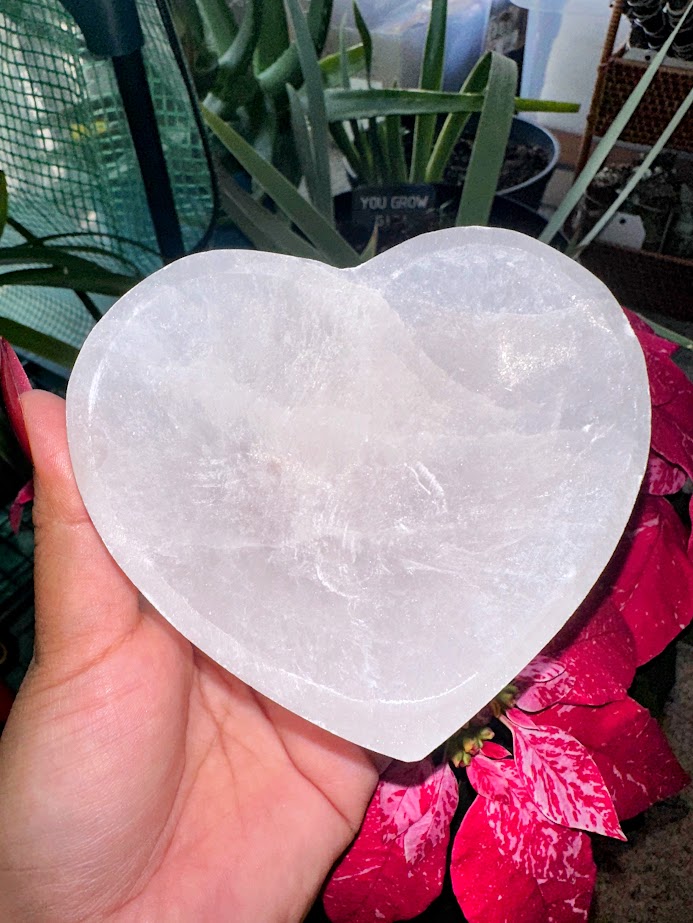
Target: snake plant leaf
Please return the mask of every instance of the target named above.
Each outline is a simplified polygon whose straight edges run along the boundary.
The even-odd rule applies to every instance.
[[[489,74],[484,103],[474,141],[456,220],[458,226],[487,225],[496,191],[510,133],[514,111],[514,94],[517,81],[517,65],[509,58],[491,51]]]
[[[442,182],[445,169],[456,145],[469,119],[470,112],[450,112],[446,118],[440,133],[437,139],[427,166],[425,178],[426,182]],[[460,94],[468,94],[484,93],[488,83],[491,61],[491,53],[487,52],[479,59],[461,87]]]
[[[550,243],[559,231],[582,197],[590,184],[612,150],[623,130],[637,108],[664,60],[684,23],[689,19],[693,4],[691,3],[660,49],[653,58],[642,76],[600,141],[577,178],[552,217],[539,239],[546,243]]]
[[[344,71],[350,77],[359,74],[365,67],[365,52],[363,44],[358,44],[345,48],[343,64],[342,55],[339,51],[324,57],[319,61],[325,87],[344,87]]]
[[[420,90],[441,91],[443,81],[447,18],[447,0],[433,0],[423,55],[419,85]],[[422,182],[425,178],[425,171],[432,151],[436,122],[436,115],[421,115],[416,117],[414,129],[412,157],[410,171],[410,179],[411,183]]]
[[[368,86],[371,87],[371,79],[373,52],[373,45],[371,33],[366,23],[356,0],[353,1],[353,12],[357,29],[359,34],[364,51],[364,60],[366,77]]]

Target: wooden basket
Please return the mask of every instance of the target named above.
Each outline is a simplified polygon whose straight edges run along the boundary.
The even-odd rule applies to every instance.
[[[650,146],[656,142],[682,102],[693,87],[693,67],[661,66],[641,102],[619,138],[624,142]],[[628,97],[646,70],[647,62],[625,59],[621,52],[612,56],[603,64],[604,76],[600,95],[593,105],[596,116],[593,133],[600,137],[605,134]],[[687,152],[693,152],[693,118],[689,117],[684,119],[668,143],[668,147]]]

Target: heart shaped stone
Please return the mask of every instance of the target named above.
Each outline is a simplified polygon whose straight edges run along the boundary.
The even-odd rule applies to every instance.
[[[335,734],[404,761],[422,758],[482,708],[555,634],[584,598],[605,566],[626,524],[645,468],[649,441],[649,392],[642,353],[620,307],[602,284],[570,259],[518,233],[459,227],[415,238],[355,269],[339,270],[301,259],[248,251],[218,251],[189,256],[155,273],[124,296],[96,327],[79,355],[67,392],[69,440],[78,485],[96,527],[116,561],[153,605],[194,644],[259,691]]]

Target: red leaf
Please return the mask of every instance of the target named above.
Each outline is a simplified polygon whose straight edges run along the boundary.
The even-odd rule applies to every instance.
[[[430,758],[415,764],[392,763],[383,775],[370,803],[361,829],[353,844],[331,876],[324,894],[324,904],[328,917],[335,923],[372,923],[376,920],[383,923],[410,918],[422,912],[442,891],[451,821],[458,804],[458,785],[452,769],[446,764],[435,769]]]
[[[656,335],[643,321],[626,312],[642,348],[645,356],[652,400],[652,430],[651,441],[652,449],[662,458],[684,470],[689,477],[693,477],[693,385],[686,375],[670,358],[677,346]]]
[[[625,697],[634,677],[636,666],[635,643],[632,633],[621,615],[608,597],[595,607],[591,597],[587,606],[582,608],[568,627],[570,632],[579,629],[572,639],[568,633],[562,633],[550,646],[551,651],[573,681],[562,697],[548,704],[556,704],[560,701],[573,704],[600,705]],[[525,706],[518,702],[519,708]]]
[[[474,767],[476,781],[483,778],[482,787],[488,790],[502,789],[504,797],[478,797],[465,815],[454,843],[451,860],[451,873],[453,890],[469,923],[567,923],[587,919],[595,877],[589,837],[584,833],[554,824],[541,814],[523,783],[513,760],[493,762],[477,755],[469,766],[470,778]]]
[[[561,663],[540,654],[520,673],[512,683],[521,690],[516,701],[519,708],[529,712],[535,712],[561,701],[573,686],[574,682],[574,677],[566,672],[565,666]]]
[[[0,388],[10,424],[23,451],[27,457],[31,457],[30,446],[19,399],[21,394],[31,389],[31,385],[20,361],[8,341],[0,336]]]
[[[507,714],[513,732],[515,760],[519,777],[539,809],[546,818],[559,824],[625,840],[620,828],[611,797],[595,761],[584,746],[573,736],[556,727],[526,727],[527,716],[512,709]]]
[[[13,703],[14,697],[12,693],[6,685],[0,681],[0,723],[4,723],[8,717]]]
[[[611,599],[634,635],[637,665],[644,664],[662,651],[693,620],[693,565],[688,556],[686,530],[669,502],[665,498],[644,496],[640,499],[625,535],[620,544],[613,563]]]
[[[638,814],[658,801],[675,795],[691,781],[672,752],[660,727],[647,710],[631,699],[627,699],[597,708],[563,705],[550,709],[537,717],[537,723],[559,727],[579,740],[590,751],[602,774],[605,783],[610,792],[619,818],[625,820]]]
[[[20,528],[23,510],[23,506],[34,499],[34,486],[32,480],[22,487],[17,495],[10,508],[8,516],[10,525],[13,532],[17,534]]]

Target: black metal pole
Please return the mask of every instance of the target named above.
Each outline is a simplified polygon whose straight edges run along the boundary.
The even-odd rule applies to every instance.
[[[114,57],[112,62],[140,169],[158,246],[163,260],[167,262],[178,258],[184,254],[184,249],[181,230],[177,215],[173,193],[141,51],[137,50],[127,55]]]
[[[112,58],[116,79],[141,173],[148,205],[160,253],[165,263],[184,255],[182,236],[169,175],[141,50],[144,41],[135,0],[62,0],[63,5],[74,18],[83,33],[88,49],[95,55]]]

